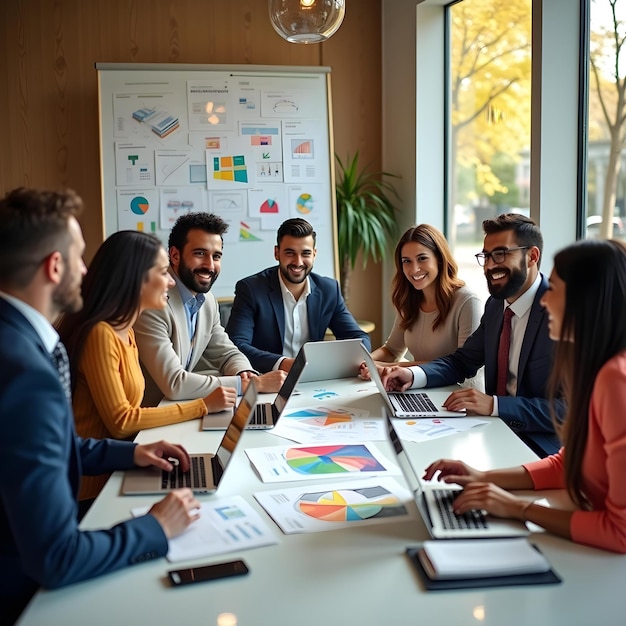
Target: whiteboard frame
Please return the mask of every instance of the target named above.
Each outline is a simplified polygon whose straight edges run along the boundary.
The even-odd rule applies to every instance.
[[[323,98],[326,109],[323,114],[311,119],[322,125],[325,143],[322,147],[327,161],[320,172],[323,176],[324,198],[328,197],[328,212],[324,211],[322,227],[311,220],[317,233],[317,256],[314,270],[321,274],[339,279],[339,258],[337,244],[337,225],[335,183],[335,161],[330,73],[330,67],[233,65],[95,63],[98,79],[99,129],[102,212],[102,227],[105,237],[120,229],[118,205],[118,190],[132,191],[137,185],[117,186],[116,169],[115,142],[121,139],[115,135],[114,94],[123,95],[132,93],[133,89],[151,84],[150,73],[155,77],[154,84],[169,81],[168,88],[174,87],[185,92],[184,97],[187,103],[187,81],[199,79],[205,80],[219,78],[249,78],[253,81],[277,79],[279,86],[288,89],[290,85],[285,79],[293,78],[296,84],[304,78],[314,78],[324,90]],[[231,301],[236,281],[275,264],[273,253],[276,236],[276,229],[263,231],[266,236],[263,244],[239,243],[225,240],[222,272],[213,289],[214,294],[221,301]],[[155,232],[167,249],[167,236],[169,230],[162,229],[160,220]],[[183,145],[180,138],[178,143],[163,146],[162,149],[175,148]],[[158,193],[164,186],[143,185]],[[206,211],[220,213],[209,206],[207,201]],[[282,182],[285,189],[294,183]],[[159,149],[158,142],[154,143],[155,150]],[[178,99],[184,96],[177,90]],[[246,118],[247,122],[258,118]],[[295,215],[284,215],[285,219]]]

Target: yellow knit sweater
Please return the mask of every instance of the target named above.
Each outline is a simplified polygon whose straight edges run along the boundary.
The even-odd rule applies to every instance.
[[[206,407],[202,399],[158,407],[141,407],[145,385],[141,369],[133,330],[129,329],[129,343],[124,343],[107,322],[100,322],[89,333],[79,362],[77,382],[73,396],[73,407],[77,433],[82,437],[127,439],[135,436],[139,430],[181,422],[200,417],[206,413]],[[102,475],[95,477],[84,477],[79,499],[96,497],[109,476]]]

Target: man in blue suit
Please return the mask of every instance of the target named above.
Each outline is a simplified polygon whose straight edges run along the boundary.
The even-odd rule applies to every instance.
[[[278,369],[289,371],[300,348],[306,341],[322,341],[328,327],[338,339],[360,338],[369,351],[371,347],[369,337],[358,325],[346,307],[336,280],[312,273],[316,252],[316,233],[306,219],[294,218],[285,221],[279,228],[274,253],[279,264],[237,282],[235,289],[235,297],[226,330],[231,339],[248,358],[256,370],[266,372]]]
[[[475,256],[483,267],[490,294],[478,329],[453,353],[420,366],[405,368],[389,367],[382,369],[381,376],[388,390],[400,390],[422,387],[436,387],[458,383],[474,376],[481,365],[485,367],[485,393],[473,388],[459,389],[451,394],[444,405],[450,410],[467,410],[468,414],[498,416],[541,457],[558,451],[560,444],[555,432],[547,396],[547,382],[552,368],[553,344],[549,337],[547,313],[540,304],[541,297],[548,288],[548,280],[539,271],[543,240],[540,230],[531,219],[517,214],[505,214],[482,222],[485,233],[483,251]],[[506,308],[511,310],[511,338],[504,372],[503,389],[498,391],[498,353]],[[557,401],[557,405],[562,414],[563,405]]]
[[[69,363],[52,323],[60,313],[77,311],[82,306],[81,281],[86,269],[82,259],[84,243],[77,217],[83,203],[74,192],[58,193],[16,189],[0,200],[0,397],[0,609],[0,624],[12,624],[38,585],[55,588],[112,571],[131,564],[166,555],[169,538],[183,531],[196,517],[197,502],[190,490],[179,490],[153,506],[147,514],[105,530],[80,532],[77,520],[77,495],[82,474],[94,474],[151,465],[171,471],[168,457],[176,457],[186,469],[190,459],[183,448],[163,442],[146,445],[110,440],[81,439],[76,435],[69,396]]]

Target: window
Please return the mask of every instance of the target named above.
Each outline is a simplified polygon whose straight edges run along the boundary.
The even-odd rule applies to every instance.
[[[448,87],[448,190],[448,237],[459,265],[461,276],[475,292],[486,298],[487,291],[482,269],[478,265],[474,256],[483,246],[482,220],[506,212],[530,213],[530,123],[531,101],[531,0],[463,0],[447,7],[449,40]]]
[[[587,169],[587,186],[585,236],[589,238],[615,238],[626,239],[625,225],[626,221],[626,151],[624,147],[626,128],[626,104],[624,100],[626,89],[626,49],[623,44],[626,36],[626,0],[591,0],[589,8],[590,26],[589,51]],[[616,41],[620,42],[621,46],[616,46]]]

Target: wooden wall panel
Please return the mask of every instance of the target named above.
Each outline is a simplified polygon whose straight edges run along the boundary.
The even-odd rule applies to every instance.
[[[4,145],[0,155],[0,194],[18,186],[76,189],[86,203],[81,222],[87,243],[87,261],[103,239],[100,181],[96,62],[312,65],[329,65],[332,69],[335,151],[342,156],[359,149],[364,161],[379,169],[381,156],[381,5],[381,0],[348,0],[346,17],[339,31],[326,44],[305,46],[286,43],[272,30],[265,0],[1,0],[0,5],[0,130]],[[373,288],[380,285],[380,268],[370,265],[366,272],[355,272],[351,308],[356,316],[373,320],[378,325],[374,343],[378,345],[381,315],[379,297],[372,298]]]

